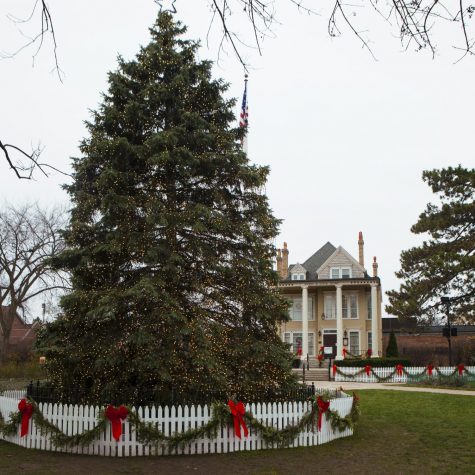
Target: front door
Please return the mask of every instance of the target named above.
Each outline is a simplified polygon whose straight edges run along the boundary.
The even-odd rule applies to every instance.
[[[332,347],[333,349],[333,358],[335,358],[336,357],[337,349],[336,345],[337,341],[337,335],[335,334],[325,334],[324,332],[323,339],[323,346],[326,347]]]

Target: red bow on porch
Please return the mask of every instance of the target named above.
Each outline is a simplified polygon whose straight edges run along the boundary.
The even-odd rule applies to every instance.
[[[245,413],[245,408],[243,402],[241,401],[237,403],[229,399],[228,404],[230,409],[233,416],[234,430],[235,436],[241,439],[241,425],[244,433],[244,437],[248,437],[248,430],[243,417]]]
[[[343,348],[342,352],[343,354],[343,356],[345,359],[348,352],[346,348]]]
[[[328,410],[330,405],[330,401],[324,401],[319,395],[317,399],[318,411],[318,421],[317,425],[318,427],[318,431],[321,431],[322,415]]]
[[[126,419],[129,411],[126,407],[122,405],[118,408],[110,405],[106,409],[105,414],[107,418],[111,422],[112,426],[112,434],[115,440],[118,442],[122,434],[122,421]]]
[[[18,405],[18,408],[22,416],[21,423],[21,431],[20,436],[22,437],[28,434],[29,426],[29,420],[31,419],[33,412],[33,406],[30,402],[29,404],[26,399],[21,399]]]

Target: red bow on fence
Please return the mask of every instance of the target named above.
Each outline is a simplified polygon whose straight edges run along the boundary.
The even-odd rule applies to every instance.
[[[365,369],[366,374],[369,378],[371,370],[371,366],[370,365],[366,365],[365,368]]]
[[[33,412],[33,406],[30,402],[29,404],[26,399],[21,399],[18,405],[18,408],[22,416],[21,423],[21,432],[20,436],[22,437],[28,434],[29,426],[29,420],[31,419]]]
[[[128,415],[128,409],[122,405],[118,408],[113,407],[115,406],[110,405],[105,409],[105,414],[107,418],[111,422],[112,426],[112,433],[115,440],[118,442],[122,434],[122,421],[126,419]]]
[[[241,425],[244,433],[244,437],[248,437],[248,430],[243,417],[245,413],[245,408],[243,402],[234,403],[232,400],[228,400],[228,405],[231,411],[232,416],[233,414],[234,430],[235,436],[241,439]]]
[[[427,367],[427,371],[429,376],[432,376],[432,374],[434,367],[433,365],[428,365]]]
[[[317,422],[318,431],[321,431],[322,415],[328,410],[330,405],[330,401],[324,401],[319,395],[317,399],[318,411],[318,424]]]
[[[458,373],[461,377],[465,368],[463,364],[459,364],[457,367],[458,369]]]
[[[403,374],[403,365],[401,364],[397,364],[396,367],[396,373],[398,376],[402,376]]]

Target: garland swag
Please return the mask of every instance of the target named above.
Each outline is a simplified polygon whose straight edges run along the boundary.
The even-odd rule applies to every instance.
[[[349,416],[342,417],[335,411],[328,409],[322,412],[320,408],[322,402],[327,403],[326,398],[311,396],[311,409],[303,415],[297,424],[290,424],[283,429],[267,426],[258,420],[249,412],[244,412],[243,418],[248,427],[260,433],[265,442],[280,447],[288,446],[303,430],[308,429],[315,430],[316,419],[324,414],[330,424],[333,431],[343,431],[348,428],[354,428],[359,418],[360,413],[359,404],[359,397],[353,392],[353,402]],[[219,428],[223,425],[233,425],[233,416],[229,405],[215,402],[212,406],[212,416],[209,422],[201,427],[189,429],[183,432],[167,436],[160,431],[155,423],[144,423],[136,413],[127,407],[129,423],[135,428],[137,440],[145,444],[165,444],[171,450],[185,445],[204,436],[215,437]],[[55,425],[50,422],[44,417],[35,401],[28,399],[33,408],[32,418],[42,434],[49,433],[51,442],[57,447],[86,446],[96,440],[105,429],[108,421],[106,414],[107,409],[99,415],[95,427],[80,434],[72,435],[66,435]],[[0,412],[0,433],[6,436],[12,436],[18,433],[18,429],[22,419],[21,411],[11,413],[10,420],[7,424]]]
[[[462,364],[455,367],[451,374],[445,375],[440,372],[439,368],[429,365],[420,372],[415,374],[409,373],[403,365],[397,364],[391,374],[384,376],[379,376],[370,365],[367,365],[357,372],[352,374],[343,372],[337,365],[333,365],[333,375],[338,374],[346,378],[352,379],[364,373],[369,377],[369,376],[373,375],[378,382],[385,382],[391,379],[395,375],[401,376],[406,375],[408,379],[416,380],[425,376],[432,377],[434,369],[437,370],[438,376],[445,379],[451,378],[457,375],[462,378],[465,374],[469,376],[475,376],[475,373],[471,372]]]

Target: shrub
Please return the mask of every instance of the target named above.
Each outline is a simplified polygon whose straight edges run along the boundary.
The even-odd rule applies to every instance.
[[[389,358],[395,358],[399,357],[399,355],[396,337],[394,331],[391,331],[388,344],[386,351],[386,356]]]
[[[335,364],[340,367],[363,367],[367,365],[374,367],[393,367],[398,364],[402,364],[404,366],[411,366],[411,361],[406,358],[369,358],[367,359],[348,359],[335,361]]]

